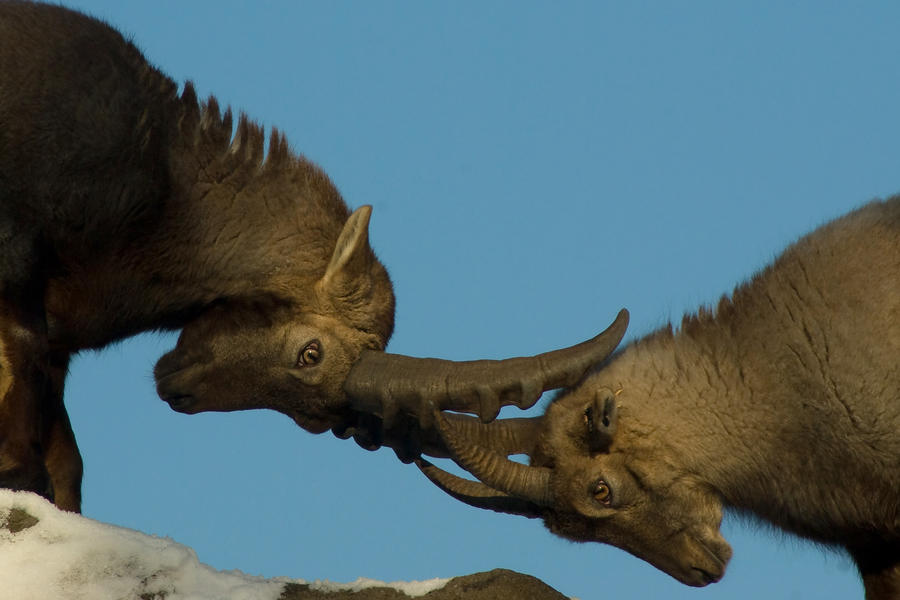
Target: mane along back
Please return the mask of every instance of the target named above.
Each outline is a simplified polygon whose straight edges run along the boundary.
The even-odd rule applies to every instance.
[[[221,113],[217,99],[212,95],[203,103],[199,102],[192,82],[187,82],[179,100],[178,129],[184,147],[237,169],[256,171],[296,166],[298,162],[305,162],[291,152],[285,136],[273,127],[269,136],[268,150],[264,155],[265,132],[262,126],[252,121],[245,113],[241,113],[235,128],[230,107]]]
[[[192,82],[187,82],[180,97],[174,98],[176,104],[174,110],[176,116],[175,139],[172,145],[178,158],[169,165],[176,177],[211,185],[226,185],[233,190],[242,190],[251,186],[266,187],[269,193],[265,194],[267,203],[277,202],[273,191],[280,197],[279,208],[289,211],[301,200],[304,204],[303,212],[322,216],[328,224],[323,232],[333,242],[350,213],[340,194],[324,171],[304,157],[293,152],[284,134],[274,127],[269,131],[267,151],[265,129],[241,112],[235,125],[231,108],[221,111],[217,99],[211,95],[205,102],[199,102]]]
[[[871,318],[883,313],[885,318],[881,326],[894,325],[891,306],[900,306],[900,195],[885,200],[871,202],[819,228],[795,241],[772,263],[735,288],[731,295],[723,295],[715,307],[703,306],[695,313],[685,315],[681,323],[681,332],[697,340],[722,340],[724,331],[736,335],[760,328],[760,320],[771,322],[765,332],[778,335],[778,328],[828,328],[840,322],[859,318],[860,306],[872,306]],[[835,320],[839,314],[844,321]]]

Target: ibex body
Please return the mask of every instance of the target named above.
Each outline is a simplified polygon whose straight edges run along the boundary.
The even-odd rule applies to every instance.
[[[678,332],[667,327],[629,345],[578,385],[559,396],[541,418],[483,425],[456,417],[438,421],[454,458],[487,485],[459,481],[423,463],[427,474],[456,497],[485,508],[543,518],[551,531],[572,540],[608,542],[639,556],[688,585],[704,585],[721,579],[732,551],[718,530],[725,507],[752,514],[791,532],[825,544],[846,548],[860,569],[869,599],[900,598],[900,197],[871,203],[818,229],[791,246],[774,263],[720,302],[717,308],[685,318]],[[517,451],[531,454],[530,468],[507,461],[504,455]]]
[[[230,112],[221,115],[214,99],[199,104],[189,83],[179,96],[175,83],[150,66],[133,45],[101,22],[56,6],[7,1],[0,6],[0,343],[3,352],[0,373],[0,484],[42,492],[69,510],[79,508],[80,461],[61,399],[67,364],[73,351],[99,347],[143,330],[179,328],[190,322],[177,349],[156,367],[161,395],[186,412],[259,407],[280,408],[313,432],[329,428],[342,412],[339,389],[344,376],[363,348],[384,349],[393,325],[393,295],[387,273],[371,252],[367,239],[368,207],[351,214],[334,187],[318,167],[291,153],[283,136],[273,131],[264,159],[264,131],[241,116],[233,138]],[[322,361],[334,378],[322,382],[325,371],[295,369],[305,361]],[[241,377],[211,377],[212,368],[225,375],[225,363]]]
[[[408,419],[394,417],[426,407],[462,407],[534,402],[546,386],[572,385],[593,362],[613,349],[624,331],[624,322],[573,357],[532,363],[459,365],[383,354],[393,327],[394,297],[388,275],[368,245],[369,206],[351,213],[324,172],[290,150],[284,137],[274,130],[264,153],[265,132],[242,115],[233,126],[230,109],[221,114],[215,98],[199,103],[189,83],[179,95],[176,83],[152,67],[132,44],[104,23],[58,6],[12,0],[0,3],[0,486],[37,491],[69,510],[79,510],[82,464],[61,396],[71,354],[147,330],[184,328],[175,349],[160,360],[155,369],[158,393],[181,412],[267,408],[286,413],[308,431],[353,435],[366,447],[405,446]]]

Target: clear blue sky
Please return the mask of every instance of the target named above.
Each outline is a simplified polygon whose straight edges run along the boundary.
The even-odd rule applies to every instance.
[[[398,299],[396,332],[389,351],[458,359],[530,354],[580,341],[603,329],[623,305],[633,313],[629,337],[640,335],[730,290],[798,235],[872,197],[900,192],[900,4],[893,2],[660,2],[606,3],[460,2],[217,2],[81,0],[72,3],[108,20],[134,37],[151,61],[177,80],[193,79],[199,90],[286,132],[293,147],[324,167],[352,207],[372,203],[371,243],[392,274]],[[862,598],[862,589],[847,558],[730,517],[724,529],[736,555],[723,582],[698,592],[617,549],[596,544],[578,546],[553,537],[536,521],[475,510],[451,500],[387,451],[369,453],[329,435],[311,436],[277,413],[176,415],[155,394],[150,370],[157,357],[173,345],[175,336],[151,334],[76,360],[66,397],[86,464],[84,514],[93,518],[176,538],[214,567],[316,579],[423,579],[505,567],[539,576],[566,594],[583,598]]]

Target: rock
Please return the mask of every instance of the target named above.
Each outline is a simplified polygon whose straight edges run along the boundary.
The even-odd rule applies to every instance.
[[[0,598],[23,598],[47,600],[66,600],[85,597],[133,598],[145,600],[184,600],[197,597],[227,600],[233,598],[269,600],[464,600],[568,600],[564,596],[535,577],[503,569],[448,579],[389,584],[363,579],[349,584],[291,581],[286,578],[267,579],[232,571],[218,571],[200,562],[194,551],[172,540],[94,521],[77,514],[61,511],[45,500],[33,494],[0,490]]]
[[[568,598],[535,577],[504,569],[496,569],[491,571],[453,578],[445,586],[418,597],[425,600],[568,600]],[[323,591],[312,589],[309,585],[288,584],[279,600],[409,600],[410,596],[391,588],[375,587],[357,591]]]
[[[9,512],[8,516],[0,523],[0,528],[6,529],[11,533],[17,533],[23,530],[31,527],[37,524],[39,520],[25,511],[19,508],[12,508]]]

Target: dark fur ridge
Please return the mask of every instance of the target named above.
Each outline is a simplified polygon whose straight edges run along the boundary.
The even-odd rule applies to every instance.
[[[318,167],[292,151],[284,135],[272,128],[265,151],[266,131],[241,113],[235,124],[230,108],[222,112],[214,96],[200,103],[190,82],[178,93],[178,85],[147,62],[136,47],[103,22],[59,6],[12,0],[0,3],[0,485],[41,492],[66,508],[79,509],[81,461],[61,398],[69,356],[82,349],[100,347],[144,330],[184,328],[178,346],[157,365],[158,388],[164,399],[183,412],[270,407],[284,412],[316,433],[344,420],[348,401],[340,385],[362,349],[384,349],[393,329],[394,296],[388,274],[367,244],[368,207],[351,212],[332,183]],[[298,355],[312,343],[324,359],[315,369],[298,369]]]

